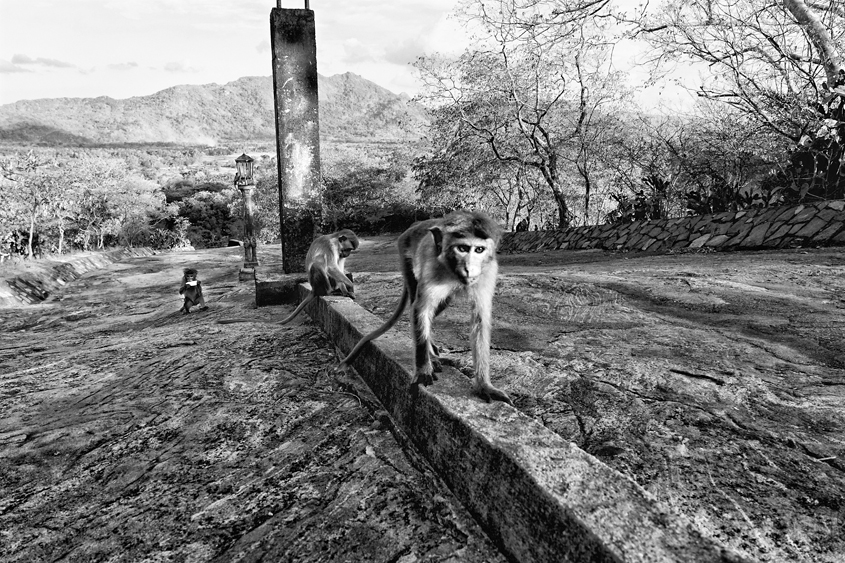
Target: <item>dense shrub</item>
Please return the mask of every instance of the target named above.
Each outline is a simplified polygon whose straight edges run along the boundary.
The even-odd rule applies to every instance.
[[[231,204],[234,193],[232,189],[227,192],[216,193],[208,192],[200,192],[184,200],[180,206],[179,216],[189,221],[191,226],[188,232],[188,237],[195,248],[204,248],[226,246],[229,238],[232,233],[231,227],[233,219],[231,212]]]
[[[339,176],[324,179],[323,206],[324,213],[323,222],[325,230],[336,230],[342,228],[348,228],[360,234],[377,234],[389,232],[401,232],[415,221],[429,216],[426,212],[418,207],[415,198],[409,189],[403,197],[403,184],[407,171],[397,166],[380,167],[372,166],[369,167],[354,167]]]

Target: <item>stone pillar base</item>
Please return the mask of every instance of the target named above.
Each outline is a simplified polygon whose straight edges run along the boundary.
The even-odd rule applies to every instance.
[[[255,281],[255,268],[249,268],[245,267],[240,269],[239,274],[239,281]]]

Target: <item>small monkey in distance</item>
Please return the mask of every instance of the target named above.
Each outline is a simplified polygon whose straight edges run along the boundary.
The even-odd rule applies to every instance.
[[[488,216],[479,212],[456,211],[443,218],[423,221],[414,224],[398,238],[398,247],[404,286],[399,302],[390,319],[379,328],[362,338],[339,366],[341,370],[354,359],[366,343],[382,335],[396,323],[409,301],[412,332],[415,349],[415,384],[431,385],[435,378],[432,357],[438,354],[431,340],[433,319],[447,307],[455,294],[467,294],[472,304],[470,336],[474,367],[474,391],[487,401],[496,400],[512,403],[509,396],[503,391],[493,386],[490,380],[490,341],[492,318],[492,303],[498,269],[496,249],[502,234],[501,228]]]
[[[287,317],[277,323],[283,325],[293,320],[315,297],[336,294],[347,296],[354,299],[354,284],[345,272],[345,261],[359,245],[359,239],[352,230],[344,229],[333,233],[317,237],[311,244],[307,253],[305,263],[308,280],[311,286],[311,294],[297,306],[295,310]],[[217,322],[221,324],[229,324],[241,322],[249,322],[249,319],[224,319]]]
[[[202,284],[197,278],[198,273],[196,269],[192,268],[184,268],[182,282],[179,292],[184,298],[184,302],[180,311],[184,314],[189,313],[192,306],[199,305],[202,309],[206,308],[202,290]]]

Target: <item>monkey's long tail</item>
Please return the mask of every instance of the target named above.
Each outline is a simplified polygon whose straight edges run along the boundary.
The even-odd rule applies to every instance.
[[[390,318],[380,327],[374,331],[362,337],[349,354],[342,360],[338,366],[339,371],[343,369],[359,354],[361,349],[369,342],[379,337],[396,324],[404,310],[409,297],[407,286],[403,288],[402,294],[395,310]]]
[[[312,291],[297,307],[289,316],[279,322],[278,324],[282,325],[286,324],[294,319],[314,298],[314,292]]]

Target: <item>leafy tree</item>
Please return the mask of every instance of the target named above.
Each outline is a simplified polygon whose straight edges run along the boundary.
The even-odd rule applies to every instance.
[[[0,169],[4,178],[8,181],[8,189],[1,190],[0,207],[7,209],[3,216],[4,222],[9,230],[20,229],[28,232],[27,255],[30,260],[34,255],[33,242],[37,232],[49,209],[49,205],[62,197],[62,186],[57,180],[56,176],[45,169],[51,164],[30,150],[25,156],[18,155],[0,160]]]
[[[63,180],[71,185],[77,195],[75,206],[75,222],[79,230],[77,241],[85,251],[90,249],[92,238],[96,239],[95,248],[100,249],[105,247],[106,236],[112,233],[115,229],[113,220],[116,209],[111,203],[116,194],[120,194],[120,187],[126,178],[126,171],[122,159],[110,158],[99,158],[87,155],[67,163],[63,170]]]
[[[843,67],[838,45],[845,33],[845,12],[835,3],[807,5],[803,0],[763,3],[753,0],[666,0],[660,8],[644,17],[641,26],[642,35],[658,48],[656,62],[664,62],[668,59],[706,63],[702,67],[710,70],[698,87],[698,96],[727,104],[787,139],[797,142],[817,117],[816,108],[828,94],[830,86],[835,84]]]
[[[224,246],[232,231],[233,217],[231,212],[233,200],[240,195],[233,188],[219,192],[199,192],[184,200],[180,207],[179,216],[186,218],[190,222],[189,237],[195,247],[200,248]]]
[[[469,0],[462,3],[460,15],[469,27],[477,31],[471,47],[454,61],[438,55],[420,59],[416,64],[425,85],[421,99],[434,108],[435,128],[442,129],[433,135],[435,157],[418,163],[417,170],[429,163],[436,166],[446,158],[454,159],[471,150],[487,152],[487,157],[474,159],[475,169],[487,168],[486,176],[503,179],[502,171],[520,172],[525,182],[512,182],[519,201],[519,185],[539,177],[557,207],[557,226],[566,227],[579,215],[586,221],[593,206],[592,199],[604,173],[602,153],[606,147],[607,124],[626,93],[622,74],[613,70],[612,57],[616,31],[611,28],[611,2],[590,0],[496,1]],[[570,199],[577,194],[583,195],[583,213]],[[465,142],[473,143],[479,148],[469,149]],[[505,209],[502,214],[512,216],[512,211]]]
[[[254,227],[258,240],[266,245],[281,239],[278,181],[277,173],[274,169],[263,173],[258,177],[253,199],[254,203]],[[236,217],[242,217],[244,204],[240,201],[233,213]]]
[[[349,228],[363,234],[402,230],[419,217],[415,199],[411,194],[407,168],[400,162],[394,161],[372,166],[360,167],[351,162],[339,165],[335,169],[338,176],[324,176],[324,186],[322,198],[323,210],[323,219],[327,230],[335,230],[341,228]]]
[[[567,153],[585,182],[585,189],[591,189],[591,150],[596,138],[587,133],[607,91],[609,68],[605,57],[610,51],[597,15],[608,15],[609,2],[577,1],[522,2],[514,0],[491,2],[474,0],[461,3],[463,19],[478,31],[472,47],[455,60],[434,56],[420,59],[416,65],[425,85],[420,98],[436,108],[435,119],[446,125],[455,123],[454,138],[469,138],[486,149],[493,159],[514,165],[514,169],[532,168],[541,176],[557,205],[559,227],[566,227],[573,219],[562,179],[562,161]],[[449,151],[453,144],[435,148]]]
[[[58,179],[63,188],[58,194],[47,203],[47,213],[52,225],[56,228],[58,234],[58,238],[56,250],[57,254],[62,254],[64,249],[66,234],[69,228],[73,228],[75,215],[78,203],[79,194],[75,185],[68,183],[61,178]]]
[[[721,0],[703,1],[667,0],[657,11],[643,15],[638,31],[656,47],[654,62],[660,64],[668,59],[704,63],[701,68],[708,70],[696,91],[701,98],[730,106],[740,115],[767,130],[775,141],[774,153],[792,153],[787,165],[771,174],[764,190],[772,192],[770,199],[761,195],[758,202],[768,199],[797,201],[805,197],[836,198],[845,196],[845,183],[841,173],[845,126],[840,125],[845,97],[845,62],[841,47],[845,31],[845,10],[837,2],[809,3],[803,0],[763,3],[753,0]],[[726,185],[714,191],[731,192],[730,186]],[[772,182],[782,182],[776,188]]]
[[[108,233],[117,238],[119,243],[125,246],[140,246],[146,244],[150,236],[151,225],[178,214],[178,204],[166,204],[165,197],[159,186],[155,183],[138,176],[129,176],[120,183],[117,190],[111,193],[108,204],[110,219]]]
[[[616,212],[611,211],[608,216],[615,221],[621,215],[630,215],[637,200],[644,202],[654,198],[663,198],[660,204],[666,216],[676,216],[683,213],[683,198],[680,185],[681,166],[670,145],[688,118],[680,116],[656,116],[638,112],[617,120],[616,124],[608,127],[610,131],[602,163],[606,168],[609,177],[608,184],[615,187],[610,197],[621,208]],[[645,178],[660,179],[661,190],[652,193],[651,188],[657,182],[645,182]],[[646,207],[651,208],[654,204],[648,203]]]
[[[492,158],[483,146],[472,142],[471,138],[456,138],[448,151],[442,150],[436,154],[423,155],[415,160],[412,169],[418,182],[417,192],[420,197],[420,206],[440,214],[459,208],[483,209],[502,222],[506,227],[513,230],[520,219],[531,220],[532,213],[538,205],[548,204],[543,197],[542,179],[533,169]]]
[[[606,215],[606,220],[611,223],[626,223],[635,221],[659,219],[668,217],[665,210],[666,195],[671,184],[665,179],[652,175],[642,179],[642,189],[636,190],[630,195],[620,191],[612,193],[611,197],[617,204],[616,208]]]
[[[749,206],[754,202],[760,178],[774,168],[783,155],[776,150],[777,143],[770,131],[763,129],[755,122],[746,116],[734,111],[720,111],[714,106],[712,115],[688,121],[681,126],[673,137],[665,140],[667,148],[677,164],[680,182],[684,185],[688,210],[696,214],[732,211]]]

